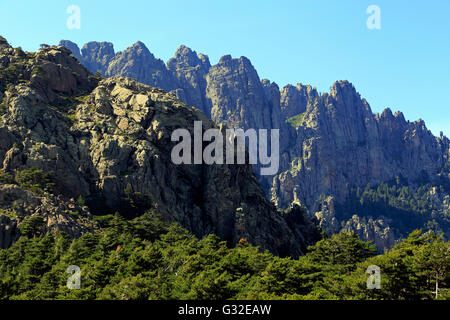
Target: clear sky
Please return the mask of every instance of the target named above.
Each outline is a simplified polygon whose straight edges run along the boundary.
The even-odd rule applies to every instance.
[[[275,1],[233,0],[220,1],[212,0],[158,0],[128,0],[124,1],[80,0],[30,1],[0,0],[0,33],[14,46],[19,46],[28,51],[35,51],[41,43],[56,44],[62,39],[72,40],[80,46],[89,41],[109,41],[114,43],[116,51],[122,50],[139,40],[145,43],[156,56],[166,61],[172,56],[179,45],[184,44],[199,52],[207,54],[214,65],[222,55],[230,54],[234,57],[245,56],[250,59],[261,77],[274,81],[281,87],[288,83],[295,84],[299,82],[313,85],[323,92],[328,91],[333,81],[344,79],[351,81],[362,96],[368,100],[374,112],[379,112],[386,107],[403,112],[408,120],[424,119],[434,134],[438,135],[441,130],[450,137],[450,0],[430,0],[426,1],[408,0],[279,0]],[[377,5],[381,11],[381,30],[369,30],[365,23],[370,16],[366,11],[369,5]],[[65,24],[69,15],[66,11],[69,5],[78,5],[81,11],[81,28],[69,30]]]

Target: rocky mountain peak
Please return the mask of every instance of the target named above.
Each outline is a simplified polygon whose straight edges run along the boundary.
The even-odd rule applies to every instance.
[[[394,113],[394,117],[398,119],[400,121],[404,123],[406,123],[406,120],[403,113],[401,111],[397,111]]]
[[[26,83],[40,94],[40,98],[50,103],[61,103],[64,98],[60,94],[68,94],[73,95],[82,94],[91,90],[96,84],[98,80],[90,74],[88,70],[74,57],[69,49],[61,46],[42,46],[42,48],[34,53],[26,53],[19,49],[4,49],[0,54],[0,67],[4,68],[10,72],[0,73],[0,99],[8,92],[2,92],[10,85],[11,92],[16,90],[15,86],[21,83]]]
[[[225,55],[220,58],[218,63],[221,64],[226,63],[232,60],[232,56],[228,54],[229,55]]]
[[[259,77],[256,70],[249,59],[243,56],[238,58],[234,58],[230,55],[226,55],[221,57],[217,65],[211,67],[216,69],[214,70],[219,70],[219,68],[222,68],[224,73],[235,74],[233,73],[243,72],[247,74],[257,75],[255,76],[258,78],[258,82],[260,82]]]
[[[298,91],[306,93],[310,93],[312,92],[317,94],[317,90],[316,88],[311,86],[311,85],[299,83],[297,83],[296,87]]]
[[[3,170],[11,174],[31,168],[39,168],[46,174],[52,172],[53,195],[38,198],[18,187],[5,186],[0,181],[0,203],[9,208],[12,197],[24,205],[20,212],[19,221],[31,215],[38,215],[48,222],[47,226],[66,231],[74,237],[94,229],[89,212],[102,213],[119,211],[127,215],[135,215],[153,206],[167,220],[176,221],[200,237],[214,232],[232,246],[242,239],[278,254],[298,256],[317,238],[317,230],[305,218],[302,210],[292,210],[286,214],[279,212],[266,200],[250,165],[174,165],[170,159],[172,146],[171,133],[178,128],[188,128],[192,133],[194,121],[202,121],[204,130],[217,126],[204,114],[176,99],[173,94],[145,85],[126,77],[112,77],[91,85],[92,75],[76,60],[68,49],[61,47],[46,47],[31,56],[24,66],[25,71],[39,65],[38,80],[27,80],[8,86],[5,103],[7,107],[0,116],[0,162]],[[17,222],[1,217],[0,230],[11,230],[0,246],[8,246],[17,239]],[[66,99],[64,104],[45,98],[48,92]],[[84,198],[88,206],[81,208],[69,199]],[[55,208],[59,200],[61,208]]]
[[[81,61],[82,59],[82,57],[80,49],[77,44],[69,40],[62,40],[59,42],[59,46],[62,46],[70,50],[75,57],[79,60]]]
[[[395,133],[395,136],[392,137],[392,139],[399,139],[403,134],[403,132],[409,128],[409,124],[405,119],[403,113],[398,111],[393,114],[390,108],[386,108],[380,115],[375,115],[375,118],[382,129],[382,135],[387,134],[391,134]],[[388,137],[385,138],[388,139]]]
[[[198,57],[195,51],[194,51],[190,48],[184,45],[180,45],[177,49],[175,53],[174,59],[175,59],[181,62],[182,61],[188,66],[196,66],[198,63]]]
[[[127,48],[124,52],[133,56],[139,56],[143,58],[144,59],[148,59],[149,62],[155,60],[163,61],[159,59],[156,59],[155,57],[144,43],[140,41],[136,41],[132,46]]]
[[[121,67],[111,70],[110,75],[127,75],[147,84],[172,91],[180,100],[201,110],[214,121],[235,128],[280,129],[280,173],[272,179],[261,180],[267,192],[271,189],[272,200],[281,207],[286,207],[293,202],[305,204],[313,213],[318,204],[317,198],[321,195],[333,198],[337,206],[342,205],[346,200],[349,188],[376,185],[403,175],[412,183],[421,177],[427,176],[433,181],[448,176],[450,147],[446,136],[435,138],[422,121],[408,122],[401,113],[387,110],[380,114],[374,115],[368,102],[362,98],[353,85],[347,80],[336,81],[332,86],[329,93],[318,93],[314,87],[304,84],[288,85],[281,89],[275,84],[266,79],[260,80],[256,70],[246,57],[234,58],[230,55],[224,55],[216,65],[210,66],[208,58],[185,46],[180,46],[172,59],[165,66],[162,62],[157,67],[151,62],[143,62],[138,59],[119,58]]]
[[[138,48],[138,49],[140,48],[144,50],[149,51],[146,45],[141,41],[137,41],[131,46],[134,48]]]
[[[280,91],[279,87],[276,83],[271,81],[267,79],[262,79],[261,82],[265,92],[267,100],[272,105],[272,109],[276,109],[280,110]]]
[[[384,109],[381,114],[382,117],[390,118],[394,118],[394,115],[391,109],[391,108],[388,107]]]
[[[279,126],[280,120],[279,112],[274,113],[269,102],[266,97],[266,93],[257,72],[248,58],[242,57],[235,59],[228,55],[221,58],[218,64],[211,67],[206,77],[207,86],[206,89],[206,96],[209,102],[211,113],[211,117],[216,123],[226,122],[230,127],[251,128],[276,128],[273,124],[274,120]]]
[[[115,75],[132,77],[143,83],[147,84],[170,91],[176,88],[176,81],[167,69],[165,63],[161,60],[156,58],[142,42],[138,41],[132,46],[121,52],[118,52],[110,61],[105,72],[106,76],[111,76]]]
[[[155,56],[154,56],[143,42],[139,41],[137,41],[131,46],[127,48],[122,52],[120,53],[132,56],[139,56],[143,58],[144,59],[148,59],[150,63],[152,60],[156,60]]]
[[[113,44],[109,42],[89,42],[85,44],[81,50],[83,59],[83,62],[87,67],[90,70],[94,73],[98,72],[103,75],[105,74],[107,68],[109,63],[113,58],[115,54]]]
[[[335,81],[332,86],[330,90],[330,95],[337,103],[337,105],[351,105],[355,101],[361,100],[361,96],[356,90],[354,86],[349,81],[345,80]]]
[[[175,71],[182,68],[193,68],[198,67],[202,69],[206,73],[210,67],[209,59],[206,55],[198,54],[194,51],[188,47],[181,45],[177,50],[173,58],[172,58],[167,62],[167,66],[169,70]]]
[[[316,89],[309,85],[304,85],[300,83],[295,86],[291,85],[286,85],[281,91],[281,110],[285,118],[288,119],[293,116],[301,114],[305,112],[309,104],[314,101],[318,98],[318,94]]]
[[[209,58],[207,55],[200,53],[199,52],[198,57],[202,62],[204,65],[208,66],[208,70],[210,66],[211,66]]]
[[[0,49],[4,49],[11,48],[10,44],[8,42],[4,37],[0,36]]]

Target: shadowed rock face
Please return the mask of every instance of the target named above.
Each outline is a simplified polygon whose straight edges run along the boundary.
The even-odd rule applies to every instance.
[[[167,220],[176,221],[200,237],[214,232],[232,246],[243,238],[252,243],[280,255],[298,256],[317,239],[317,231],[298,207],[284,213],[280,212],[268,201],[249,165],[174,165],[171,160],[171,151],[176,142],[171,142],[171,133],[179,127],[193,131],[194,121],[202,121],[204,130],[217,126],[200,111],[178,100],[175,95],[123,77],[114,77],[98,81],[84,69],[64,47],[49,47],[29,56],[24,68],[32,70],[37,64],[44,67],[37,79],[25,72],[23,80],[7,86],[3,103],[8,107],[0,118],[0,159],[4,170],[12,174],[26,168],[39,167],[45,172],[53,172],[56,194],[41,198],[16,186],[0,185],[0,206],[11,208],[11,202],[1,202],[3,197],[15,187],[16,198],[27,204],[18,218],[18,224],[33,212],[46,218],[48,227],[66,230],[73,236],[92,231],[94,224],[90,222],[90,213],[112,213],[118,210],[130,217],[154,206]],[[65,213],[79,195],[85,199],[88,207],[78,208],[87,226],[79,226],[80,222]],[[0,230],[4,236],[3,246],[8,246],[17,236],[7,230],[13,230],[13,221],[3,218]],[[151,58],[138,43],[136,53],[144,57]],[[0,55],[8,56],[13,53],[6,49]],[[46,76],[59,77],[57,82]],[[195,63],[205,63],[200,57]]]
[[[142,42],[136,42],[133,46],[128,48],[124,51],[116,54],[109,63],[105,73],[106,76],[122,76],[131,77],[143,83],[169,91],[177,87],[171,75],[168,71],[163,61],[154,57]]]
[[[283,157],[291,162],[280,165],[286,170],[274,178],[272,188],[272,201],[281,207],[292,202],[300,202],[307,205],[310,210],[318,218],[323,229],[331,233],[341,230],[340,223],[344,222],[345,229],[355,231],[363,240],[373,240],[380,249],[389,247],[400,238],[408,235],[389,227],[392,222],[380,216],[369,217],[367,221],[358,217],[343,221],[332,207],[324,209],[319,199],[320,195],[331,197],[335,203],[344,203],[349,195],[350,188],[355,187],[375,186],[380,183],[389,181],[398,176],[405,177],[413,190],[426,182],[416,182],[425,176],[430,183],[438,183],[439,178],[449,178],[448,163],[449,140],[445,137],[436,138],[427,129],[422,121],[407,122],[399,111],[394,116],[388,108],[381,114],[373,114],[367,102],[361,98],[352,85],[346,81],[339,81],[334,84],[329,94],[325,94],[309,101],[300,123],[296,130],[296,143]],[[444,216],[449,214],[442,200],[449,197],[445,191],[436,201],[441,202],[439,213]],[[364,212],[346,212],[342,217],[358,213],[364,215]],[[431,209],[427,218],[432,219]],[[423,227],[417,224],[416,228]]]
[[[38,216],[43,218],[43,224],[41,228],[42,233],[55,230],[62,231],[72,237],[78,237],[87,232],[93,232],[99,229],[96,223],[92,221],[92,217],[87,207],[83,207],[78,204],[72,199],[66,199],[48,194],[42,195],[38,195],[30,191],[24,190],[20,187],[15,185],[4,185],[0,184],[0,207],[2,210],[0,217],[0,248],[7,248],[15,242],[20,236],[20,232],[18,227],[23,221]]]
[[[134,59],[119,58],[121,67],[108,75],[122,74],[124,65],[131,71],[126,75],[175,93],[179,99],[198,108],[214,121],[233,127],[260,129],[280,129],[280,171],[274,177],[259,177],[266,192],[277,206],[284,208],[295,202],[306,204],[312,216],[320,207],[320,195],[331,196],[337,204],[345,202],[350,187],[364,187],[369,184],[373,186],[401,175],[407,179],[411,189],[420,186],[415,182],[426,177],[431,182],[450,179],[449,140],[444,136],[434,137],[422,120],[412,122],[406,121],[400,112],[393,114],[388,108],[382,114],[373,114],[367,101],[362,98],[348,81],[339,81],[333,84],[329,93],[321,94],[309,85],[286,86],[280,90],[276,84],[266,80],[261,81],[250,61],[244,57],[233,59],[230,55],[222,57],[217,64],[211,66],[206,56],[200,54],[182,45],[177,51],[173,59],[169,60],[165,72],[162,61],[156,69],[153,60],[146,66]],[[165,77],[166,82],[157,83],[148,76],[140,76],[151,68],[155,69],[154,77]]]
[[[113,44],[108,42],[90,42],[85,44],[81,50],[83,58],[85,58],[83,62],[86,67],[94,74],[98,72],[101,74],[105,74],[109,65],[114,57],[115,53],[113,48]]]
[[[109,61],[108,65],[101,74],[105,76],[125,76],[133,78],[143,83],[169,91],[173,91],[180,100],[201,110],[216,123],[224,123],[231,127],[250,128],[280,128],[286,125],[282,118],[279,97],[274,105],[274,100],[268,96],[265,88],[268,84],[261,81],[250,60],[244,57],[235,60],[229,55],[222,57],[217,65],[211,66],[209,59],[206,55],[200,54],[183,45],[178,48],[173,58],[168,61],[166,66],[162,60],[156,59],[142,42],[138,42],[124,51],[116,53],[113,59],[109,59],[109,54],[103,54],[104,43],[90,43],[84,46],[98,49],[96,50],[83,51],[81,62],[93,72],[99,71],[88,61]],[[79,51],[77,45],[67,40],[63,40],[59,44],[72,50],[77,57]]]
[[[5,215],[1,215],[0,218],[0,249],[2,249],[9,248],[19,237],[19,232],[17,226],[17,222],[10,219]]]
[[[210,110],[209,103],[206,98],[206,89],[207,83],[205,78],[211,66],[208,57],[201,54],[198,54],[185,46],[180,46],[177,50],[174,57],[167,62],[167,67],[177,81],[178,87],[175,91],[178,98],[190,105],[198,108],[203,111],[206,115],[210,117]]]
[[[330,94],[321,95],[304,113],[303,120],[297,130],[296,150],[291,151],[289,157],[293,159],[288,169],[276,177],[272,194],[276,203],[282,206],[288,203],[296,197],[312,208],[317,195],[334,195],[338,201],[343,201],[347,195],[348,190],[347,186],[362,186],[371,185],[390,180],[399,174],[413,181],[425,171],[429,177],[436,177],[448,161],[449,142],[447,138],[436,138],[426,128],[423,121],[406,122],[402,114],[398,113],[394,116],[388,108],[380,115],[374,115],[366,101],[362,99],[351,84],[346,81],[340,81],[333,84]]]
[[[280,103],[282,112],[285,119],[301,114],[306,111],[309,103],[314,102],[314,100],[318,98],[317,90],[309,85],[298,84],[297,86],[288,85],[284,87],[281,91]]]
[[[61,40],[59,44],[59,45],[64,47],[70,50],[75,57],[81,62],[84,63],[83,59],[82,61],[82,56],[79,48],[77,44],[72,42],[68,40]]]

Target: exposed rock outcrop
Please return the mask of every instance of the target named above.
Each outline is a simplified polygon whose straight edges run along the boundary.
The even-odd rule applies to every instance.
[[[162,61],[156,63],[153,55],[146,53],[147,59],[136,59],[133,54],[116,53],[116,67],[109,70],[108,75],[127,75],[148,84],[174,92],[179,99],[200,109],[215,122],[246,129],[280,129],[280,171],[273,177],[260,177],[266,193],[278,207],[285,208],[294,203],[306,204],[312,216],[320,210],[319,196],[332,197],[337,205],[346,202],[350,188],[371,186],[403,176],[413,189],[425,183],[450,185],[450,142],[445,136],[435,137],[426,127],[422,120],[407,122],[401,112],[393,114],[389,108],[380,114],[373,114],[368,102],[360,96],[352,84],[347,81],[339,81],[333,84],[329,93],[318,93],[316,89],[308,85],[300,84],[296,86],[288,85],[280,90],[276,84],[266,80],[260,81],[258,74],[248,58],[233,59],[230,55],[223,56],[217,64],[211,66],[207,57],[182,45],[165,67]],[[342,222],[339,217],[333,217],[338,221],[328,221],[333,225]],[[132,53],[140,49],[130,49]]]
[[[90,42],[85,44],[81,50],[84,64],[94,74],[98,72],[101,74],[105,74],[106,73],[111,61],[115,56],[114,48],[112,43],[108,42]]]
[[[443,150],[448,150],[450,141],[446,138],[440,139],[433,136],[422,121],[406,122],[402,114],[398,113],[394,116],[388,108],[380,115],[374,115],[365,99],[361,98],[352,85],[346,81],[338,81],[333,86],[330,93],[321,96],[305,111],[301,125],[297,129],[297,137],[293,149],[289,150],[288,157],[291,161],[290,167],[275,178],[272,193],[273,199],[277,205],[284,206],[298,196],[309,208],[315,208],[315,201],[321,195],[333,195],[336,201],[342,202],[348,196],[349,186],[361,186],[372,185],[393,179],[398,175],[406,176],[412,183],[425,173],[431,180],[436,179],[438,174],[448,161]]]
[[[37,80],[32,76],[8,85],[3,103],[8,107],[0,118],[0,157],[3,161],[3,169],[12,174],[26,168],[39,168],[46,172],[53,172],[56,194],[62,202],[82,196],[93,213],[112,213],[116,211],[132,216],[153,207],[168,220],[176,221],[199,237],[213,232],[233,246],[243,237],[249,242],[280,255],[298,256],[318,238],[317,230],[301,210],[293,208],[285,213],[280,212],[266,199],[250,165],[175,165],[171,160],[171,150],[176,143],[171,141],[171,133],[179,127],[193,131],[194,121],[202,121],[204,130],[217,126],[200,111],[183,103],[172,94],[123,77],[115,77],[98,81],[77,62],[67,49],[60,47],[49,47],[41,50],[23,62],[26,70],[41,65],[43,69]],[[22,190],[22,194],[16,197],[31,207],[23,212],[34,212],[46,218],[48,227],[62,228],[74,236],[92,230],[79,228],[79,222],[64,214],[66,207],[55,208],[60,200],[34,198],[32,193]],[[152,59],[140,43],[121,56],[115,58],[138,55],[137,59]],[[15,187],[4,187],[0,192],[0,199],[11,190],[20,191]],[[115,67],[112,61],[107,70]]]
[[[206,115],[210,117],[210,108],[206,98],[206,90],[207,84],[205,79],[210,69],[211,65],[207,56],[199,54],[185,46],[180,46],[177,50],[174,57],[167,62],[167,66],[173,76],[177,79],[179,88],[175,90],[177,97],[188,104],[202,110]]]
[[[40,233],[45,233],[51,231],[62,231],[71,237],[78,237],[87,232],[93,232],[99,229],[97,225],[93,220],[88,207],[78,205],[73,199],[65,199],[48,194],[38,195],[30,191],[25,190],[16,185],[0,185],[0,248],[7,248],[20,237],[20,233],[19,226],[30,218],[38,216],[42,218],[43,223],[39,229]]]
[[[366,241],[372,241],[380,253],[385,249],[392,247],[399,239],[400,235],[393,230],[389,225],[390,220],[382,216],[375,219],[371,217],[360,217],[356,214],[353,214],[351,218],[347,220],[343,220],[339,221],[336,215],[335,203],[333,197],[329,196],[319,201],[318,210],[315,215],[321,228],[324,231],[330,236],[341,231],[352,232],[358,235],[361,240]]]
[[[398,241],[398,237],[390,227],[386,220],[382,216],[376,219],[370,218],[372,217],[366,218],[365,217],[361,218],[354,214],[351,219],[350,219],[344,223],[343,230],[348,232],[351,231],[358,235],[361,240],[366,241],[373,241],[374,244],[378,249],[381,253],[383,249],[390,248]]]
[[[117,53],[111,60],[108,65],[105,75],[108,76],[120,76],[131,77],[143,83],[169,91],[177,88],[176,82],[166,67],[163,61],[154,57],[154,56],[142,42],[136,42],[133,46],[129,47],[125,51]]]
[[[301,114],[306,111],[309,103],[313,103],[318,96],[319,95],[316,89],[308,85],[297,84],[297,86],[287,85],[281,90],[281,109],[283,114],[286,119]]]

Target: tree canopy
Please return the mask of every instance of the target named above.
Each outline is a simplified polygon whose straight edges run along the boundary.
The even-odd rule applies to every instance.
[[[137,218],[129,221],[117,214],[101,217],[102,232],[85,234],[78,239],[71,240],[61,231],[38,236],[33,233],[32,222],[22,237],[8,249],[0,249],[0,299],[214,299],[446,299],[450,298],[449,286],[450,246],[441,235],[416,231],[383,255],[376,255],[373,245],[360,240],[352,233],[341,233],[320,241],[309,249],[308,253],[296,260],[289,258],[280,258],[242,241],[234,248],[229,248],[215,234],[198,239],[176,224],[168,224],[151,211]],[[367,268],[371,265],[379,266],[381,271],[381,289],[367,290]],[[69,289],[66,284],[70,275],[66,271],[71,264],[81,268],[81,289]]]

